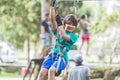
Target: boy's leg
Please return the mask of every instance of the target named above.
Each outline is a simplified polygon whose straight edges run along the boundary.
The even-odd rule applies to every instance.
[[[55,76],[56,68],[52,66],[49,70],[48,73],[48,80],[55,80]]]
[[[39,75],[38,80],[44,80],[45,76],[47,75],[48,71],[51,66],[53,62],[52,61],[52,55],[50,55],[52,54],[48,55],[42,64],[41,69]]]
[[[65,61],[64,60],[64,59],[59,56],[57,56],[53,64],[49,70],[48,73],[48,80],[55,80],[55,75],[56,71],[60,72],[61,74],[61,71],[65,69],[66,65]]]
[[[44,68],[43,67],[40,71],[38,78],[38,80],[44,80],[48,72],[48,69]]]

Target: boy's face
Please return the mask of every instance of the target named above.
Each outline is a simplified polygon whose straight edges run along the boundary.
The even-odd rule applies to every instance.
[[[65,25],[65,27],[66,31],[73,32],[75,28],[75,27],[72,23],[71,21],[67,21]]]

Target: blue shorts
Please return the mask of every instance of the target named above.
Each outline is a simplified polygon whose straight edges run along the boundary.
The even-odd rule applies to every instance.
[[[42,40],[42,45],[49,46],[50,44],[50,33],[45,33],[45,38],[42,38],[43,34],[40,34],[41,42]]]
[[[52,57],[52,54],[49,54],[46,58],[42,64],[41,68],[47,68],[48,69],[52,66],[53,66],[58,70],[56,71],[60,71],[64,70],[64,69],[66,66],[66,62],[63,60],[65,59],[63,59],[59,56],[54,54]]]

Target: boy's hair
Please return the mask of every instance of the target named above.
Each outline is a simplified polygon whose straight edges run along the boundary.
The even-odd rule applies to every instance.
[[[78,23],[77,20],[73,14],[68,14],[64,19],[64,25],[68,23],[69,22],[73,23],[72,24],[72,25],[77,26]]]

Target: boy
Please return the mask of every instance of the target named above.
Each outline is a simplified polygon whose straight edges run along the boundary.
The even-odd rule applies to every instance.
[[[63,21],[64,25],[59,25],[59,27],[57,27],[56,19],[55,16],[56,18],[55,10],[53,6],[51,6],[50,9],[51,25],[52,30],[53,34],[57,39],[56,38],[56,43],[52,53],[50,52],[46,59],[44,61],[41,67],[41,69],[38,79],[40,80],[44,80],[45,77],[48,73],[48,80],[55,80],[55,73],[58,72],[56,73],[60,72],[59,73],[63,70],[64,70],[66,66],[68,63],[68,56],[67,52],[71,49],[72,45],[77,41],[78,37],[78,36],[73,33],[72,33],[77,25],[77,21],[75,17],[73,16],[75,15],[70,14],[65,17]],[[53,0],[50,2],[53,3],[51,2],[55,0]]]

